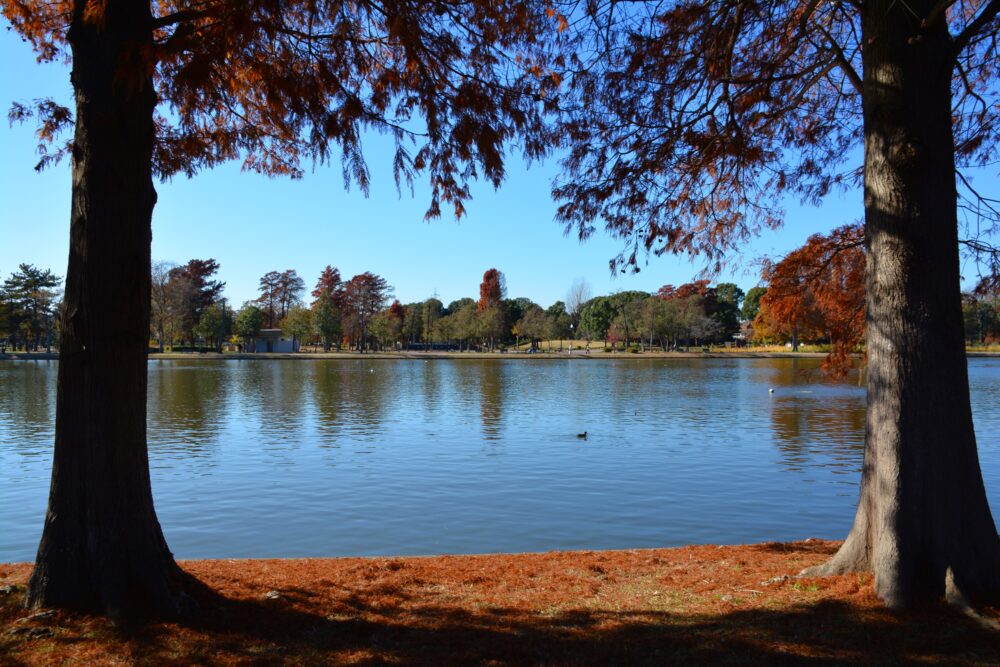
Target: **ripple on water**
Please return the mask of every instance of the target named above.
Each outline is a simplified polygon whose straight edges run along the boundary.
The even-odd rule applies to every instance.
[[[157,509],[172,550],[181,558],[405,554],[614,548],[844,536],[853,517],[863,446],[864,390],[823,377],[815,360],[768,359],[584,361],[363,361],[158,361],[150,364],[148,424],[150,460]],[[0,365],[0,562],[32,558],[45,509],[53,434],[56,362]],[[993,507],[1000,503],[1000,360],[970,360],[970,379],[984,477]]]

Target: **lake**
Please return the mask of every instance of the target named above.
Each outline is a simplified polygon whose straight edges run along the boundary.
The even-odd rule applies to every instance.
[[[362,358],[346,360],[154,360],[149,363],[149,451],[155,503],[167,541],[178,558],[396,555],[624,548],[845,537],[853,518],[862,458],[865,392],[852,380],[837,383],[822,376],[816,359],[400,360]],[[33,560],[40,534],[48,492],[54,424],[57,361],[0,362],[0,562]],[[968,361],[981,463],[994,516],[1000,515],[1000,358]]]

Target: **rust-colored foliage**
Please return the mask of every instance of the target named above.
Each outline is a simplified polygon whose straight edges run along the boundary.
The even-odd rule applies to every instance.
[[[834,230],[828,235],[813,234],[802,247],[791,252],[778,262],[765,264],[762,278],[767,284],[767,291],[761,299],[761,309],[753,325],[757,331],[790,335],[795,329],[802,338],[820,339],[829,337],[833,348],[824,363],[824,369],[834,376],[843,376],[851,366],[850,353],[863,342],[865,330],[865,262],[863,228],[859,225],[847,225]]]
[[[672,300],[686,301],[692,297],[697,297],[697,302],[702,308],[705,314],[710,316],[716,311],[718,304],[715,288],[709,285],[710,281],[706,279],[699,279],[676,287],[670,284],[662,286],[657,293],[658,297],[667,301]]]
[[[366,334],[368,326],[371,320],[383,307],[386,300],[391,296],[392,288],[385,279],[369,272],[365,272],[352,278],[344,284],[344,303],[345,313],[362,336]]]
[[[537,37],[549,33],[555,41],[564,19],[540,2],[499,1],[349,2],[335,0],[153,0],[154,47],[123,61],[120,79],[125,84],[153,75],[159,102],[154,168],[161,177],[193,173],[228,160],[241,159],[245,169],[272,175],[302,176],[304,168],[340,155],[345,185],[354,183],[367,192],[370,177],[362,152],[362,136],[367,129],[389,134],[395,139],[394,174],[398,186],[425,172],[433,192],[427,216],[439,216],[442,202],[450,204],[461,217],[470,179],[483,177],[496,187],[504,177],[504,146],[520,136],[519,146],[528,160],[540,157],[549,145],[541,116],[554,99],[559,80],[547,75]],[[0,9],[17,32],[34,46],[40,60],[68,59],[67,29],[76,11],[85,23],[102,24],[108,3],[95,1],[0,0]],[[47,144],[72,123],[72,112],[48,100],[13,106],[11,120],[38,117],[40,138]],[[67,145],[52,144],[41,165],[66,154]]]
[[[560,132],[569,149],[564,175],[552,192],[561,203],[557,218],[582,239],[593,235],[600,220],[609,233],[625,241],[627,247],[611,262],[612,270],[635,270],[645,253],[699,254],[715,269],[751,235],[782,224],[781,200],[789,195],[815,204],[834,188],[860,185],[860,164],[850,162],[861,153],[861,3],[806,0],[692,0],[678,3],[588,3],[573,22],[573,35],[582,44],[565,69],[572,105],[564,101]],[[912,40],[921,39],[920,22],[948,21],[958,62],[953,77],[953,128],[959,167],[996,163],[1000,141],[1000,90],[995,84],[1000,62],[996,41],[999,5],[987,0],[940,1],[930,16],[916,16]],[[961,177],[958,190],[973,219],[1000,221],[1000,214]],[[898,6],[902,15],[915,11],[905,4]]]
[[[871,575],[850,574],[820,579],[787,576],[831,556],[838,543],[812,539],[805,542],[614,551],[586,551],[460,556],[184,561],[182,567],[210,587],[214,598],[195,619],[182,623],[153,622],[123,631],[100,617],[64,611],[47,618],[30,618],[14,595],[0,596],[0,652],[12,666],[147,664],[152,665],[325,665],[390,664],[432,667],[469,664],[514,665],[550,665],[737,665],[760,667],[812,664],[917,664],[968,667],[998,663],[999,646],[987,623],[1000,620],[1000,608],[977,610],[986,623],[976,623],[943,605],[929,605],[905,616],[883,609],[874,594]],[[21,588],[28,577],[29,565],[0,565],[0,584]]]
[[[974,293],[979,296],[990,296],[995,297],[1000,295],[1000,249],[993,249],[993,254],[991,271],[977,282]]]
[[[314,289],[310,295],[314,298],[313,306],[323,293],[329,294],[337,308],[343,308],[343,283],[340,272],[337,268],[327,265],[321,274]]]
[[[495,268],[491,268],[484,273],[482,282],[480,286],[480,297],[477,303],[477,312],[482,312],[493,306],[497,305],[504,297],[506,288],[503,274]]]
[[[388,310],[389,316],[396,318],[400,323],[405,319],[405,309],[402,305],[398,300],[394,300],[390,306]]]
[[[704,279],[689,282],[677,287],[671,284],[663,285],[657,292],[658,297],[665,300],[675,299],[685,299],[696,295],[703,298],[715,291],[709,285],[710,280]]]

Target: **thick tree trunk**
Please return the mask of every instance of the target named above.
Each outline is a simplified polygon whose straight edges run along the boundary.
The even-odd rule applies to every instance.
[[[146,59],[152,56],[150,3],[112,0],[86,18],[82,2],[77,2],[69,36],[73,57],[72,81],[78,105],[73,149],[71,235],[58,378],[55,447],[48,509],[34,569],[28,587],[28,607],[66,607],[106,613],[121,622],[148,613],[166,617],[179,614],[190,602],[181,589],[187,578],[176,565],[164,539],[153,507],[146,446],[146,353],[150,307],[150,262],[151,216],[156,197],[151,178],[154,94]]]
[[[949,38],[943,20],[923,32],[904,6],[889,0],[865,3],[863,18],[866,243],[868,248],[867,303],[868,397],[865,452],[860,498],[854,525],[844,545],[830,562],[805,574],[830,574],[861,570],[874,572],[876,594],[891,607],[906,607],[919,600],[946,598],[957,604],[1000,592],[1000,543],[984,490],[972,421],[961,315],[954,152],[951,118]],[[908,4],[920,16],[929,14],[933,0]]]

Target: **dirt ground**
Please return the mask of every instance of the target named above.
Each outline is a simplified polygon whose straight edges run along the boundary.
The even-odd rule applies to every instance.
[[[598,552],[564,552],[437,557],[187,561],[181,566],[211,589],[197,614],[181,623],[151,623],[127,629],[114,627],[104,618],[62,612],[34,615],[20,607],[29,564],[0,565],[0,665],[328,665],[658,665],[895,664],[1000,665],[1000,633],[948,607],[933,606],[897,615],[884,609],[873,595],[870,575],[852,575],[821,579],[798,579],[791,575],[830,556],[838,543],[810,539],[799,543]],[[979,612],[986,619],[1000,619],[1000,609],[986,607]]]

